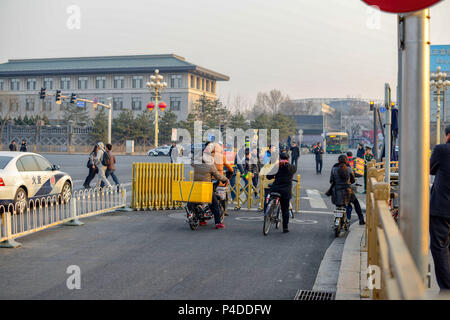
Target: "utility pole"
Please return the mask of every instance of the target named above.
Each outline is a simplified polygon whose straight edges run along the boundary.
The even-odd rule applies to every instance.
[[[430,18],[429,9],[426,9],[403,14],[403,29],[401,42],[403,46],[402,51],[402,89],[400,117],[401,117],[400,150],[400,211],[399,215],[401,220],[399,224],[402,235],[415,263],[419,273],[425,281],[427,271],[429,244],[429,179],[430,113],[430,79],[429,75],[430,65]]]
[[[390,87],[387,82],[385,85],[385,105],[386,109],[385,116],[385,132],[384,136],[385,164],[385,182],[390,186],[390,168],[391,146],[391,91]]]

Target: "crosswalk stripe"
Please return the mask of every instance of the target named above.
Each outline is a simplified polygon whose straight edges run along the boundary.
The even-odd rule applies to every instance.
[[[307,189],[306,192],[308,196],[308,199],[310,203],[311,208],[327,209],[327,206],[322,198],[319,191],[315,189]]]

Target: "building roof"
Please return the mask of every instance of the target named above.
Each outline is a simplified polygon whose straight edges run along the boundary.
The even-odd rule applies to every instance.
[[[229,77],[186,61],[183,57],[178,56],[174,54],[163,54],[161,55],[143,55],[121,56],[80,57],[68,58],[25,59],[15,60],[10,60],[6,63],[0,64],[0,76],[28,76],[83,74],[116,73],[153,73],[157,68],[161,73],[168,72],[189,72],[213,79],[217,81],[228,81]]]

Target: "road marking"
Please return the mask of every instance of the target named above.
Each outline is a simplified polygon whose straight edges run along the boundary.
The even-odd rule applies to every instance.
[[[308,195],[308,199],[312,208],[326,209],[328,207],[327,206],[321,196],[319,191],[314,189],[307,189],[306,191]]]

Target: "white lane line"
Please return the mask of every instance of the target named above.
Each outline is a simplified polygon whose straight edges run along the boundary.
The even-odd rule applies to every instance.
[[[321,214],[334,215],[334,212],[328,211],[313,211],[303,210],[299,210],[300,213],[317,214]]]
[[[306,191],[308,195],[309,201],[312,208],[326,209],[328,207],[327,206],[321,196],[319,191],[315,189],[307,189]]]

